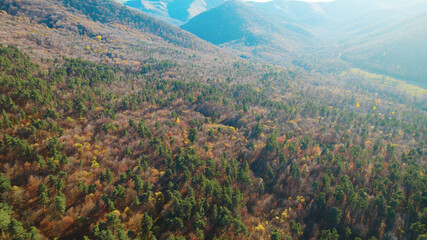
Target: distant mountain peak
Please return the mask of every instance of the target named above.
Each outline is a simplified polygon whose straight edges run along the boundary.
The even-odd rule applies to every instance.
[[[176,25],[180,25],[186,22],[199,14],[219,5],[225,2],[227,0],[127,0],[123,3],[128,6],[132,7],[141,11],[152,15],[168,22]],[[115,0],[118,1],[124,1],[120,0]]]
[[[276,48],[288,53],[294,51],[311,40],[312,33],[298,25],[288,22],[276,19],[264,14],[256,9],[252,4],[238,0],[230,0],[219,6],[202,13],[192,19],[181,27],[205,40],[215,44],[230,44],[242,46],[253,47],[269,46],[271,48]]]

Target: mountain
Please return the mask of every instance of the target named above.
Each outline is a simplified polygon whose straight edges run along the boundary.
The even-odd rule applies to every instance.
[[[190,19],[197,15],[221,4],[226,0],[130,0],[123,3],[127,6],[130,6],[143,12],[159,18],[176,25],[180,25],[186,22]]]
[[[297,24],[285,21],[276,21],[277,19],[268,17],[249,4],[233,0],[225,3],[217,7],[202,13],[195,17],[185,24],[180,27],[207,41],[218,45],[225,44],[239,48],[260,55],[274,51],[289,55],[295,54],[300,51],[304,51],[308,44],[313,41],[313,33]],[[268,46],[270,50],[259,49]]]
[[[276,16],[279,21],[292,21],[308,27],[322,34],[322,33],[342,37],[346,36],[351,32],[356,36],[358,31],[366,31],[375,30],[387,26],[387,24],[393,24],[408,18],[422,13],[427,7],[427,2],[422,0],[411,0],[403,2],[398,0],[336,0],[328,2],[308,2],[292,0],[274,0],[266,2],[248,2],[252,5],[265,16]]]
[[[323,10],[327,14],[333,18],[336,22],[335,27],[331,29],[338,35],[346,36],[346,34],[354,34],[350,37],[359,36],[364,33],[377,30],[397,23],[420,14],[427,9],[427,1],[417,0],[402,1],[396,0],[377,0],[373,1],[363,0],[336,0],[329,3],[320,3],[318,4]]]
[[[275,0],[267,2],[244,2],[230,1],[215,7],[223,1],[154,1],[132,0],[124,4],[144,11],[178,25],[183,23],[182,28],[214,44],[228,46],[240,51],[242,56],[261,56],[271,62],[293,63],[309,70],[316,68],[323,69],[313,65],[312,62],[324,62],[324,66],[343,65],[339,61],[330,63],[330,59],[338,59],[373,72],[386,74],[418,83],[423,82],[423,64],[424,50],[419,54],[415,54],[418,48],[423,46],[419,44],[418,37],[424,37],[419,23],[409,23],[414,16],[423,14],[427,7],[427,2],[420,0],[411,0],[403,2],[398,0],[337,0],[330,2],[313,3],[289,0]],[[392,29],[406,22],[407,28],[400,28],[402,33],[408,34],[410,39],[400,39],[399,32]],[[398,47],[405,42],[409,44],[406,48]],[[339,67],[332,67],[333,71],[346,66]],[[381,38],[388,43],[382,45]]]
[[[291,21],[312,30],[318,39],[316,44],[318,50],[310,51],[309,56],[314,55],[324,59],[332,59],[337,55],[339,60],[344,60],[352,65],[374,72],[402,79],[425,86],[425,73],[426,46],[422,43],[425,38],[425,19],[427,7],[427,1],[412,0],[403,2],[396,0],[385,1],[381,0],[339,0],[323,3],[312,3],[297,1],[277,0],[266,2],[249,3],[263,16],[269,16],[276,23]],[[296,61],[302,66],[310,66],[313,59],[306,61],[307,56],[302,56]]]
[[[228,1],[222,5],[201,14],[192,19],[187,23],[181,26],[182,29],[189,31],[203,39],[215,44],[221,44],[234,41],[241,41],[249,45],[253,45],[261,43],[271,34],[279,31],[280,27],[274,24],[268,20],[249,6],[241,2],[235,1]]]
[[[204,44],[198,39],[174,26],[169,25],[162,21],[145,14],[140,14],[112,1],[108,1],[90,0],[86,1],[62,0],[60,1],[66,6],[74,8],[80,11],[94,20],[103,23],[109,23],[113,22],[120,23],[131,26],[137,29],[141,29],[145,32],[154,34],[172,43],[174,43],[188,47],[203,46]]]
[[[426,74],[425,59],[427,59],[427,49],[422,39],[426,38],[427,1],[412,0],[403,2],[396,0],[385,1],[381,0],[372,1],[362,0],[353,0],[349,1],[339,0],[328,3],[318,3],[325,13],[335,19],[335,23],[333,28],[324,30],[323,36],[330,41],[337,41],[339,46],[337,50],[342,59],[353,65],[365,70],[397,78],[426,87]]]
[[[426,62],[427,56],[427,45],[424,43],[427,38],[427,11],[423,14],[394,24],[365,35],[347,43],[348,45],[343,53],[342,58],[361,68],[374,72],[380,73],[413,82],[427,88],[426,78],[427,74]]]
[[[122,2],[127,6],[134,8],[152,16],[163,20],[167,22],[175,25],[179,25],[183,23],[180,20],[170,17],[168,11],[167,6],[168,2],[160,0],[156,1],[131,0],[131,1]]]
[[[275,16],[279,22],[282,21],[287,21],[296,22],[303,25],[309,26],[311,28],[334,24],[334,17],[325,12],[323,8],[317,3],[313,3],[300,1],[280,0],[274,0],[266,2],[248,2],[253,6],[267,16]]]

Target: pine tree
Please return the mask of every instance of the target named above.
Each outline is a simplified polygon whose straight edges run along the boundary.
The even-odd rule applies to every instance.
[[[271,240],[282,240],[282,235],[278,229],[274,229],[271,234],[270,237]]]
[[[142,234],[144,235],[148,234],[152,227],[153,221],[153,220],[146,212],[143,217],[141,222]]]
[[[66,199],[64,194],[60,193],[56,196],[55,197],[55,207],[59,213],[64,214],[66,209]]]
[[[48,204],[50,200],[49,197],[49,191],[47,186],[42,183],[40,183],[38,187],[38,189],[39,203],[44,206]]]
[[[112,171],[108,168],[107,169],[105,174],[105,178],[109,185],[110,184],[111,184],[114,178]]]
[[[196,129],[192,128],[189,130],[188,138],[190,141],[190,142],[194,143],[197,139],[197,134],[198,134]]]

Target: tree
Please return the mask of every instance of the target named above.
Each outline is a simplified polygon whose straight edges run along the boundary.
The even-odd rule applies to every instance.
[[[83,102],[79,102],[77,106],[78,115],[81,117],[86,113],[86,107],[84,103]]]
[[[45,168],[46,166],[46,162],[44,158],[42,156],[37,154],[36,158],[36,162],[38,162],[41,168]]]
[[[14,240],[16,239],[18,240],[25,239],[25,231],[23,227],[23,224],[19,221],[15,219],[11,219],[11,220],[8,227],[9,227],[9,232],[13,237]]]
[[[3,122],[5,126],[6,127],[10,128],[12,125],[12,120],[11,122],[5,110],[4,109],[2,110]]]
[[[271,234],[270,238],[272,239],[270,240],[280,240],[282,239],[282,235],[280,231],[278,229],[274,229]]]
[[[47,186],[42,183],[40,183],[38,187],[38,189],[39,203],[44,206],[48,204],[50,202],[49,195],[49,191]]]
[[[333,225],[336,226],[340,223],[342,217],[342,213],[341,209],[337,208],[338,207],[333,207],[331,211],[331,220]]]
[[[188,138],[190,141],[190,142],[194,143],[197,139],[197,135],[198,133],[196,129],[192,128],[189,131]]]
[[[269,136],[267,140],[266,147],[267,151],[273,152],[276,148],[277,150],[278,144],[277,139],[277,135],[273,133],[273,134]]]
[[[270,180],[274,178],[274,172],[273,168],[269,165],[268,164],[266,171],[266,178]]]
[[[204,229],[205,227],[205,221],[203,220],[203,216],[201,215],[197,212],[196,211],[194,223],[194,228],[197,229]]]
[[[317,191],[319,186],[319,182],[316,180],[315,179],[312,183],[312,187],[314,192],[316,192]]]
[[[120,227],[117,231],[117,239],[120,240],[130,240],[129,236],[126,234],[125,230],[124,230],[121,228]]]
[[[291,162],[290,169],[291,174],[293,178],[299,179],[301,175],[300,169],[293,163],[295,162]]]
[[[153,220],[146,212],[143,216],[141,223],[141,226],[143,235],[148,235],[148,234],[152,227],[153,221]]]
[[[265,189],[265,186],[263,182],[262,181],[259,185],[259,186],[258,190],[259,194],[263,194]]]
[[[322,230],[321,235],[319,239],[320,240],[339,240],[339,234],[338,234],[336,229],[334,227],[332,231],[328,229],[329,230]]]
[[[64,214],[66,209],[66,199],[64,194],[60,193],[56,196],[55,197],[55,207],[60,214]]]
[[[111,200],[107,194],[103,194],[101,197],[101,198],[104,202],[109,210],[115,210],[114,202]]]
[[[350,200],[351,205],[356,208],[357,207],[364,208],[364,209],[368,207],[369,201],[367,193],[362,189],[359,189],[359,190],[351,195]]]
[[[0,203],[1,208],[0,209],[0,229],[5,230],[9,225],[11,220],[11,216],[10,215],[12,212],[9,206],[5,203]]]
[[[302,230],[301,223],[297,222],[293,221],[295,220],[290,220],[290,224],[291,230],[294,235],[298,237],[302,234]]]
[[[304,150],[308,148],[311,142],[311,140],[309,136],[308,135],[304,135],[300,142],[301,145],[300,146],[301,149]]]
[[[101,221],[99,225],[97,225],[92,229],[90,233],[95,240],[115,240],[116,238],[113,233],[113,232],[106,228],[106,224],[105,223]]]
[[[25,237],[29,240],[36,240],[40,239],[38,237],[38,233],[37,228],[33,227],[31,227],[29,232],[25,235],[28,235]]]
[[[112,172],[108,167],[105,174],[105,179],[107,180],[108,184],[111,184],[112,180],[113,182],[114,177]]]
[[[252,183],[250,176],[249,164],[246,161],[240,165],[238,172],[237,181],[240,183]]]
[[[375,199],[375,205],[377,206],[378,210],[378,212],[380,215],[381,216],[387,204],[387,202],[384,196],[381,194],[382,195],[378,195]]]
[[[284,153],[282,151],[279,155],[279,163],[281,164],[286,163],[286,158]]]
[[[138,192],[142,190],[143,190],[144,182],[139,175],[136,175],[134,178],[134,190]]]
[[[0,173],[0,192],[2,193],[10,190],[11,188],[10,180],[9,179],[5,177],[3,173]]]
[[[114,187],[113,192],[113,197],[111,197],[115,200],[116,199],[120,199],[124,198],[126,193],[126,189],[120,185],[118,185]]]
[[[318,196],[317,201],[316,201],[320,208],[321,206],[322,208],[326,206],[326,194],[323,192],[319,193]]]
[[[126,146],[124,154],[128,156],[132,156],[132,152],[129,146]]]
[[[345,240],[349,240],[352,233],[351,229],[347,226],[345,229],[345,234],[344,238]]]
[[[119,217],[116,213],[112,212],[111,212],[107,214],[106,219],[107,217],[107,222],[108,226],[112,227],[112,229],[119,229],[117,228],[121,227],[121,221]]]
[[[334,190],[333,196],[335,197],[337,201],[342,201],[344,198],[344,191],[342,187],[343,186],[337,185]]]
[[[254,138],[258,138],[261,134],[263,130],[259,122],[257,122],[257,124],[253,127],[252,132],[252,136],[253,134]]]

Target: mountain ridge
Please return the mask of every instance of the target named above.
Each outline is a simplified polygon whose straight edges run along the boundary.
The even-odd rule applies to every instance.
[[[181,25],[200,13],[204,12],[225,2],[225,0],[162,0],[130,0],[122,3],[127,6],[133,7],[141,11],[158,17],[166,21],[175,25]]]
[[[229,1],[217,7],[200,14],[181,26],[182,29],[186,30],[207,41],[217,45],[224,45],[239,49],[243,52],[251,53],[260,56],[267,56],[272,48],[277,54],[276,58],[286,57],[281,60],[291,59],[307,48],[314,39],[313,33],[306,29],[296,24],[289,22],[278,22],[271,18],[267,18],[256,10],[252,5],[236,0],[234,1]],[[267,46],[270,50],[264,49]]]

